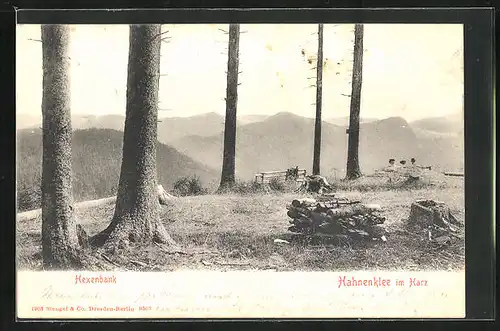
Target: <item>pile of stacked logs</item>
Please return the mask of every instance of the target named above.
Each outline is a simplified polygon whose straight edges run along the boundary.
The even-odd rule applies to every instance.
[[[293,200],[291,205],[287,206],[287,215],[291,218],[290,223],[293,225],[288,228],[290,232],[305,234],[318,234],[334,236],[339,235],[346,235],[350,236],[386,240],[385,235],[385,230],[379,226],[385,222],[385,217],[381,216],[381,208],[379,205],[367,204],[363,204],[359,201],[352,201],[346,198],[336,197],[333,194],[320,196],[316,199],[306,198]]]

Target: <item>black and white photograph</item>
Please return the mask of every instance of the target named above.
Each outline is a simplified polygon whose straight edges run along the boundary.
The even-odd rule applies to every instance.
[[[64,25],[18,24],[16,42],[17,219],[16,224],[16,270],[30,272],[73,271],[99,273],[167,273],[181,271],[296,273],[303,272],[342,272],[348,278],[331,280],[332,287],[361,285],[349,272],[450,272],[464,276],[465,260],[464,121],[464,28],[462,24],[228,24]],[[81,278],[81,282],[113,282],[115,276]],[[409,279],[410,287],[426,286],[426,280]]]

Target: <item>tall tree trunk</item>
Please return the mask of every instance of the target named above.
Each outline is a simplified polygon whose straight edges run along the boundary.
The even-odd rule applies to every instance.
[[[102,232],[92,239],[93,243],[110,249],[126,247],[131,243],[144,244],[155,242],[163,244],[175,245],[175,243],[166,231],[159,217],[160,207],[157,194],[157,180],[156,157],[158,105],[158,98],[160,67],[161,25],[130,25],[126,110],[124,133],[122,163],[114,217],[109,226]]]
[[[347,166],[346,177],[348,179],[355,179],[360,177],[361,173],[359,163],[359,142],[360,120],[361,91],[362,85],[363,48],[363,24],[356,24],[355,27],[354,53],[351,100],[350,109],[350,116],[348,133],[349,133]]]
[[[221,190],[232,186],[235,184],[235,160],[236,138],[236,126],[238,78],[239,52],[239,42],[240,28],[239,24],[230,24],[229,29],[228,61],[227,70],[226,106],[224,138],[224,143],[223,160],[220,187]]]
[[[318,24],[318,44],[317,65],[316,88],[316,107],[315,128],[314,143],[313,166],[313,175],[320,175],[320,165],[321,143],[321,136],[322,114],[321,116],[322,108],[322,85],[323,63],[323,24]]]
[[[43,63],[43,93],[42,97],[43,147],[42,176],[42,250],[43,264],[45,269],[69,269],[82,266],[78,257],[79,247],[75,221],[73,215],[71,152],[71,146],[72,134],[70,108],[70,80],[69,73],[70,65],[68,53],[69,27],[61,25],[42,25],[41,32]]]

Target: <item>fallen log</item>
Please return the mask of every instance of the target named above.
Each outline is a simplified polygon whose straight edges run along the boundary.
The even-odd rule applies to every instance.
[[[94,200],[85,201],[73,204],[73,207],[79,209],[85,209],[98,206],[103,205],[110,203],[114,203],[116,201],[116,197],[110,197]],[[17,221],[21,222],[33,219],[41,215],[42,210],[41,208],[37,209],[19,213],[17,213]]]
[[[85,201],[73,204],[73,208],[84,209],[95,207],[116,202],[116,196],[112,197]],[[21,222],[36,218],[41,215],[42,209],[40,208],[38,209],[17,213],[17,221]],[[158,184],[157,191],[159,203],[163,205],[168,204],[169,201],[176,197],[166,192],[162,186]]]
[[[175,198],[174,196],[165,191],[162,185],[158,185],[157,188],[157,193],[159,201],[159,203],[163,205],[167,205],[169,201],[170,201],[174,198]]]

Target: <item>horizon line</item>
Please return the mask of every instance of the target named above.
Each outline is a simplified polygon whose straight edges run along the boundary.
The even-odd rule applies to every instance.
[[[403,116],[396,116],[380,117],[368,116],[366,117],[360,116],[361,120],[362,119],[385,120],[391,118],[400,118],[404,119],[409,122],[412,122],[425,119],[432,119],[443,118],[456,115],[460,115],[460,112],[451,112],[446,114],[435,116],[422,117],[409,120]],[[268,118],[274,116],[278,114],[290,114],[299,117],[309,119],[313,119],[316,117],[309,117],[296,114],[292,112],[286,111],[278,111],[278,112],[271,114],[256,113],[239,115],[237,113],[237,117],[254,116],[264,116]],[[173,116],[158,115],[158,119],[171,118],[190,118],[212,114],[214,114],[224,118],[225,116],[224,112],[219,113],[214,111],[210,111],[187,116],[183,116],[179,115]],[[83,116],[100,117],[112,115],[120,116],[125,117],[125,114],[117,113],[98,114],[88,113],[76,112],[71,114],[71,116]],[[42,117],[41,111],[38,115],[28,112],[16,112],[16,119],[18,115],[26,115],[36,117]],[[348,115],[333,117],[334,116],[327,117],[323,117],[323,120],[328,119],[348,119],[350,115]]]

